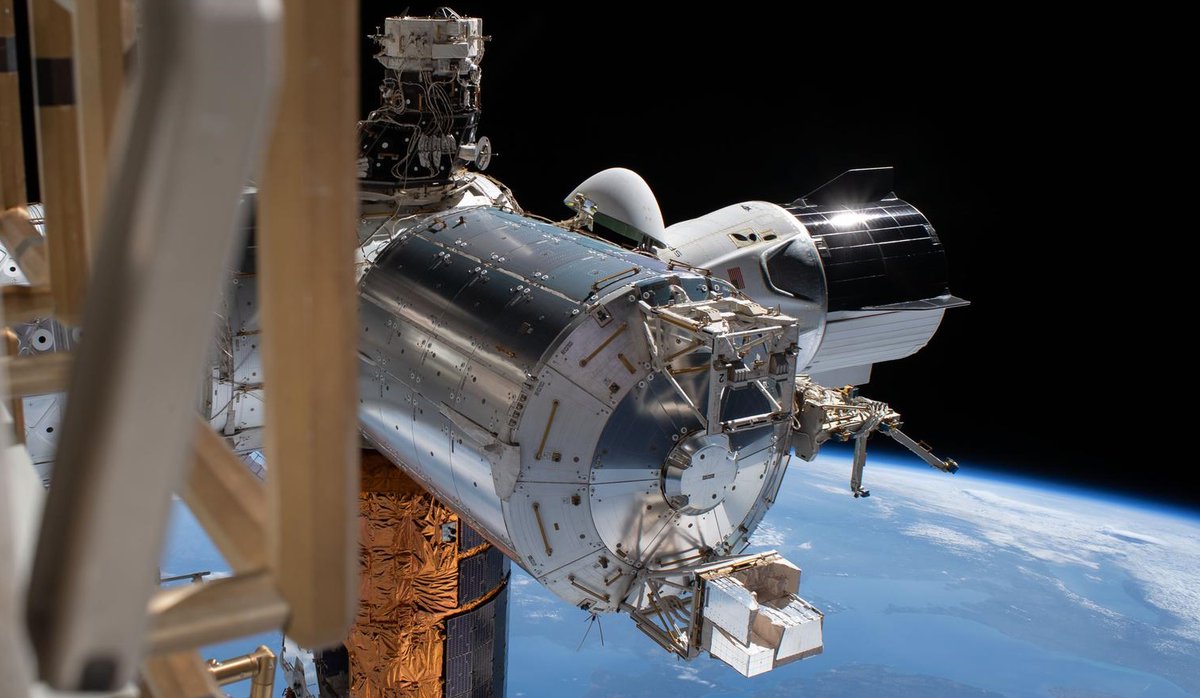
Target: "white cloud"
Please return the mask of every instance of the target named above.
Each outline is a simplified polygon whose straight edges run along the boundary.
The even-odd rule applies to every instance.
[[[986,549],[988,545],[977,539],[953,529],[928,523],[921,523],[904,527],[901,532],[909,536],[924,539],[957,551],[978,551]]]
[[[930,541],[956,553],[986,554],[988,546],[1000,547],[1052,565],[1076,566],[1092,572],[1106,566],[1118,567],[1134,578],[1148,603],[1177,618],[1180,623],[1168,630],[1192,641],[1200,641],[1200,585],[1195,582],[1200,565],[1200,524],[1152,509],[1150,504],[1142,508],[1113,502],[1083,494],[1065,493],[959,475],[953,478],[935,472],[887,466],[871,468],[872,499],[887,503],[890,514],[900,513],[915,522],[901,529],[905,534]],[[1108,618],[1114,612],[1074,592],[1059,581],[1053,580],[1066,598]],[[826,468],[818,474],[826,483],[816,489],[831,489],[838,469]]]
[[[1038,579],[1055,587],[1069,600],[1087,609],[1115,620],[1123,618],[1120,613],[1096,603],[1090,599],[1071,590],[1061,580],[1037,573],[1024,567],[1018,567],[1020,571],[1028,576]]]
[[[709,688],[715,688],[716,684],[700,677],[699,671],[694,665],[682,664],[676,664],[676,677],[681,680],[694,682]]]
[[[788,539],[784,532],[769,522],[764,521],[756,528],[751,537],[750,541],[750,545],[755,546],[772,547],[776,548],[786,545]]]

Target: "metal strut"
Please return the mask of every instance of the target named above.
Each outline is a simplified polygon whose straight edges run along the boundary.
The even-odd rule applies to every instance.
[[[797,320],[743,298],[728,298],[688,301],[684,292],[677,290],[685,300],[666,306],[652,306],[644,300],[637,303],[643,315],[642,329],[649,349],[651,363],[697,418],[707,434],[730,433],[785,423],[794,416],[787,395],[792,392],[797,350],[795,341]],[[722,414],[722,398],[727,391],[753,387],[765,398],[770,411],[725,418]],[[674,376],[704,372],[707,376],[707,390],[690,394]],[[678,360],[684,360],[684,365],[673,365]],[[676,339],[677,349],[669,342]],[[693,355],[702,355],[699,362]]]
[[[869,491],[862,486],[863,472],[865,464],[867,439],[877,431],[889,436],[915,454],[932,467],[951,474],[959,470],[955,460],[937,458],[926,444],[915,441],[900,430],[901,415],[885,403],[860,396],[855,388],[851,386],[835,389],[819,385],[803,374],[796,378],[794,417],[789,437],[790,445],[803,460],[811,461],[825,442],[832,438],[844,442],[854,438],[855,446],[850,484],[851,491],[856,498],[869,496]]]

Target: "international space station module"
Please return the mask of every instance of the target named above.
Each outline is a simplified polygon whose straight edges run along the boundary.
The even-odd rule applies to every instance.
[[[788,207],[748,201],[666,228],[647,184],[629,170],[607,170],[581,184],[566,199],[576,216],[557,225],[524,214],[504,187],[465,168],[485,169],[491,144],[476,135],[482,34],[479,20],[448,16],[433,19],[391,18],[377,40],[387,72],[380,107],[363,125],[361,167],[364,201],[360,241],[360,422],[367,440],[420,482],[561,599],[591,613],[624,612],[658,644],[688,659],[704,649],[748,676],[822,651],[822,613],[797,596],[801,570],[776,553],[741,555],[775,498],[793,448],[809,459],[827,437],[859,438],[854,492],[861,495],[861,449],[873,429],[889,431],[942,470],[955,468],[903,437],[896,413],[849,390],[825,389],[813,376],[843,384],[865,382],[871,363],[912,354],[933,336],[945,308],[962,302],[948,294],[942,245],[923,214],[890,193],[889,169],[853,171]]]
[[[359,417],[364,440],[436,496],[470,527],[567,603],[593,614],[625,613],[658,645],[688,660],[705,651],[749,676],[822,651],[822,613],[799,596],[801,569],[775,552],[744,554],[753,533],[774,501],[793,454],[810,461],[828,439],[855,441],[850,490],[861,497],[866,438],[876,431],[890,435],[941,471],[956,470],[899,431],[899,414],[853,389],[869,379],[872,364],[913,354],[934,335],[946,309],[965,303],[948,292],[944,248],[926,217],[892,193],[889,168],[853,170],[790,205],[745,201],[667,227],[649,185],[629,170],[608,169],[579,184],[565,199],[572,217],[555,223],[526,214],[506,187],[485,174],[492,145],[479,134],[479,90],[484,44],[481,21],[444,11],[438,17],[390,17],[375,40],[386,71],[379,108],[360,125],[359,320]],[[211,424],[244,454],[261,449],[262,405],[252,253],[229,295],[204,407]]]

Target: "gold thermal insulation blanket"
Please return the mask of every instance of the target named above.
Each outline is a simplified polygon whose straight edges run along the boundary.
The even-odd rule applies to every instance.
[[[499,588],[464,606],[458,605],[458,571],[460,559],[486,551],[488,544],[460,552],[455,535],[444,535],[444,525],[453,523],[457,532],[457,516],[380,454],[370,451],[363,454],[360,498],[360,603],[356,619],[346,641],[350,664],[350,693],[357,698],[411,697],[438,698],[443,694],[445,619],[493,599]]]

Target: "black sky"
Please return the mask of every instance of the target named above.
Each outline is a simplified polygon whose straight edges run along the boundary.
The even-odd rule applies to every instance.
[[[1154,98],[1148,83],[1137,79],[1123,45],[1087,33],[1092,28],[1022,14],[922,17],[894,8],[883,15],[863,7],[835,17],[813,14],[811,6],[779,11],[730,5],[718,13],[649,11],[648,6],[599,6],[542,14],[507,11],[494,4],[458,4],[457,11],[482,17],[490,41],[484,62],[483,127],[498,153],[489,172],[509,185],[525,208],[554,219],[566,215],[560,200],[578,183],[601,168],[623,165],[639,172],[656,192],[668,224],[743,200],[790,201],[850,167],[895,165],[897,193],[925,211],[947,246],[952,291],[974,305],[950,312],[932,343],[915,357],[878,366],[864,393],[888,401],[905,415],[907,431],[970,468],[1035,475],[1200,507],[1198,493],[1181,486],[1189,460],[1179,443],[1185,413],[1173,411],[1171,383],[1186,377],[1186,367],[1167,327],[1151,317],[1163,254],[1142,233],[1146,206],[1130,193],[1130,181],[1149,175],[1136,167],[1137,154],[1155,137],[1140,125]],[[364,42],[363,110],[375,105],[377,74],[370,42]],[[398,3],[363,3],[364,30],[403,9]]]
[[[1189,405],[1192,266],[1190,203],[1176,192],[1189,183],[1159,163],[1183,157],[1183,127],[1193,110],[1180,108],[1181,84],[1169,77],[1169,54],[1136,40],[1144,21],[1131,14],[1107,18],[1092,14],[1056,18],[1007,8],[923,16],[909,9],[849,7],[831,11],[800,3],[788,9],[730,5],[715,13],[644,5],[564,5],[551,14],[515,11],[497,3],[459,3],[457,11],[482,17],[490,41],[484,62],[483,127],[497,151],[489,172],[508,184],[526,209],[555,219],[566,215],[561,200],[575,185],[598,170],[619,165],[638,171],[655,191],[668,225],[743,200],[791,201],[849,168],[893,164],[897,194],[923,210],[947,247],[952,291],[973,305],[949,313],[931,344],[914,358],[878,365],[864,393],[891,403],[905,415],[907,431],[969,468],[1041,476],[1200,508],[1200,491],[1187,488],[1195,411]],[[363,40],[362,114],[376,105],[380,67],[371,59],[373,44]],[[360,8],[364,36],[407,4],[364,0]],[[413,14],[431,12],[432,6],[410,6]]]

